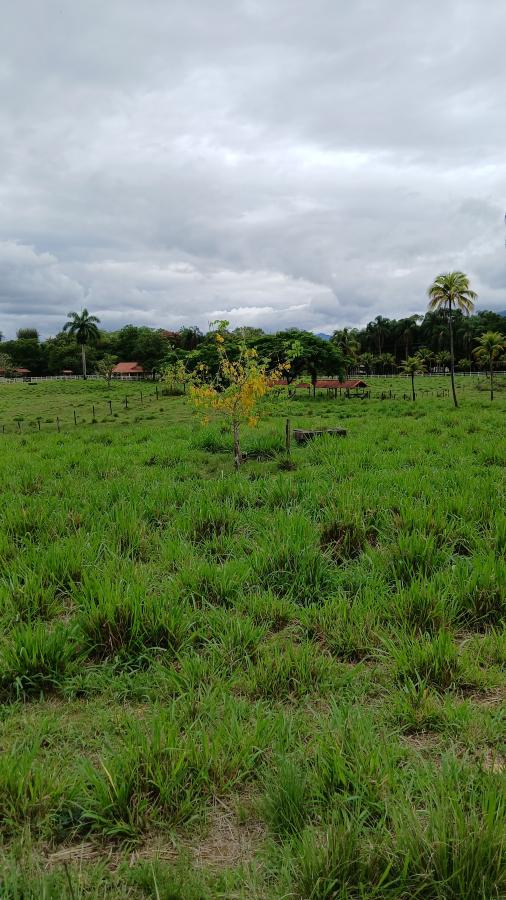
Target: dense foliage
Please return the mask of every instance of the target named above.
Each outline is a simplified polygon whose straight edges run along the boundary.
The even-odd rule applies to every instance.
[[[305,373],[314,379],[320,375],[351,374],[360,370],[365,373],[392,374],[408,356],[422,355],[428,368],[443,371],[449,364],[449,340],[447,322],[443,312],[429,312],[424,316],[413,316],[397,320],[379,316],[362,329],[340,329],[329,340],[296,328],[268,335],[257,328],[237,329],[226,334],[227,350],[232,358],[241,339],[256,348],[261,358],[269,358],[274,366],[286,361],[286,351],[294,341],[299,341],[304,351],[292,364],[287,374],[290,381]],[[116,332],[100,331],[95,342],[85,348],[89,373],[94,372],[102,358],[113,356],[118,360],[139,362],[148,372],[157,371],[182,359],[189,370],[203,363],[213,372],[217,371],[218,359],[212,333],[205,335],[197,328],[181,328],[178,332],[128,325]],[[8,357],[13,367],[25,367],[34,375],[59,374],[66,369],[78,374],[82,372],[81,349],[74,335],[62,332],[41,342],[35,329],[22,329],[15,340],[3,340],[0,351]],[[490,311],[481,311],[468,317],[458,310],[453,313],[456,370],[463,371],[487,366],[487,362],[473,356],[482,334],[491,331],[506,336],[506,317]],[[495,365],[504,366],[503,357],[495,359]]]

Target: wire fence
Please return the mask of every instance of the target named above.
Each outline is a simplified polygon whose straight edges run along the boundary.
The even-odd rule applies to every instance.
[[[113,398],[92,400],[77,405],[73,404],[56,409],[39,410],[23,415],[14,415],[8,419],[0,417],[0,435],[12,434],[23,435],[44,432],[54,432],[59,433],[92,424],[113,424],[120,413],[139,411],[165,398],[183,396],[184,392],[172,391],[161,388],[156,384],[149,389],[126,394],[121,399],[117,396]],[[393,400],[412,401],[412,393],[392,390],[374,391],[370,389],[357,391],[352,389],[340,390],[333,388],[317,388],[315,392],[311,387],[295,390],[284,388],[278,392],[290,400],[305,399],[323,399],[346,402],[353,400],[367,401],[372,400],[388,401]],[[450,396],[450,388],[431,389],[418,387],[416,391],[417,398],[444,398]]]
[[[102,422],[113,423],[120,412],[141,410],[154,402],[158,402],[163,398],[174,395],[156,385],[148,391],[143,390],[127,394],[122,397],[91,399],[85,403],[70,405],[56,409],[39,409],[30,413],[14,415],[8,419],[0,417],[0,434],[22,434],[52,431],[60,432],[66,428],[75,428],[79,426],[99,423],[99,416]]]

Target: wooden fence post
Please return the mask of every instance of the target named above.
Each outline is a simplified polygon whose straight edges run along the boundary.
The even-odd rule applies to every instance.
[[[290,455],[291,449],[291,428],[290,419],[287,417],[285,425],[285,447],[287,455]]]

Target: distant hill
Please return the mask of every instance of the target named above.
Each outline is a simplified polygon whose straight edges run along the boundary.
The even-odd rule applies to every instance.
[[[318,333],[315,335],[324,340],[330,340],[332,336],[326,333]]]

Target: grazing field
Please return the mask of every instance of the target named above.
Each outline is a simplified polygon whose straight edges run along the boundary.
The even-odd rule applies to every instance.
[[[235,474],[229,436],[216,422],[203,426],[183,398],[154,397],[154,384],[141,387],[96,382],[0,385],[0,466],[0,897],[5,898],[314,898],[505,898],[506,631],[506,389],[500,384],[493,404],[474,381],[458,378],[461,407],[454,409],[449,398],[422,396],[414,403],[401,399],[410,386],[404,378],[373,382],[373,392],[393,389],[397,400],[285,399],[267,405],[260,426],[243,436],[249,460]],[[344,425],[348,437],[320,439],[284,455],[284,417],[295,426]],[[449,380],[417,379],[418,387],[437,390]]]

